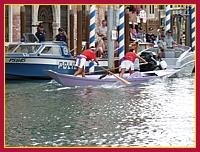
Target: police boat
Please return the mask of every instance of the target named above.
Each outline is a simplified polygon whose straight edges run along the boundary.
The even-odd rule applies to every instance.
[[[5,75],[6,79],[41,79],[52,79],[43,71],[46,70],[51,70],[64,74],[73,74],[76,70],[75,64],[76,60],[76,58],[72,56],[68,47],[66,43],[65,42],[55,41],[50,41],[40,42],[39,44],[39,41],[35,35],[31,33],[24,34],[26,41],[27,42],[11,43],[6,46],[5,63]],[[107,61],[102,59],[99,63],[103,66],[107,67]],[[87,62],[86,65],[86,71],[89,71],[89,62]],[[98,67],[94,67],[94,70],[100,70],[100,68]]]

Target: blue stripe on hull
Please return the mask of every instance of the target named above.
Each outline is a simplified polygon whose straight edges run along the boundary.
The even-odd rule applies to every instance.
[[[74,67],[68,67],[71,69],[66,69],[60,68],[59,70],[57,65],[40,64],[21,64],[16,63],[14,64],[6,63],[6,76],[12,77],[11,76],[13,75],[14,77],[18,76],[33,77],[48,77],[48,75],[42,71],[47,70],[55,70],[57,72],[65,74],[73,74],[76,70],[72,68]]]
[[[44,72],[42,71],[47,70],[52,70],[59,73],[73,75],[76,70],[77,69],[73,69],[75,68],[71,66],[67,67],[63,67],[66,69],[60,68],[58,70],[58,65],[39,64],[30,64],[14,63],[16,64],[10,63],[6,63],[6,72],[5,70],[6,75],[6,79],[16,79],[21,77],[23,78],[27,77],[28,78],[38,78],[49,79],[50,77]],[[102,70],[101,68],[97,67],[95,67],[95,71],[98,70]],[[86,73],[87,71],[88,73],[89,69],[88,65],[85,69]],[[103,67],[108,68],[108,66],[105,66]]]

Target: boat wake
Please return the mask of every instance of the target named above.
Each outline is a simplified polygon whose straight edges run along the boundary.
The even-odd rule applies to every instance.
[[[49,89],[43,90],[47,92],[52,92],[56,91],[65,90],[72,89],[72,87],[62,87],[60,88],[53,89]]]
[[[95,86],[78,86],[68,87],[64,87],[60,84],[55,81],[56,80],[50,80],[52,81],[48,82],[48,86],[49,85],[53,87],[53,85],[57,88],[50,88],[43,90],[47,92],[52,92],[56,91],[65,90],[75,89],[84,88],[99,88],[112,89],[110,88],[114,89],[126,87],[127,86],[123,84],[119,81],[116,82],[111,85],[112,84],[107,84]]]

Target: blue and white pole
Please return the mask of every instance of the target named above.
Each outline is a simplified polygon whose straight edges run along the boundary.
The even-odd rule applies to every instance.
[[[170,29],[170,5],[167,5],[166,8],[166,35],[167,33]]]
[[[95,46],[95,5],[90,5],[90,45],[88,46],[92,47],[90,46]],[[89,62],[89,72],[94,72],[94,68],[95,68],[94,64],[91,60],[91,62]]]
[[[123,52],[125,52],[124,49],[124,5],[120,5],[119,8],[119,13],[120,11],[119,16],[119,65],[120,65],[122,61],[122,57],[123,58],[125,53]]]
[[[191,51],[195,51],[195,8],[193,4],[190,8],[189,6],[190,18],[190,43]]]

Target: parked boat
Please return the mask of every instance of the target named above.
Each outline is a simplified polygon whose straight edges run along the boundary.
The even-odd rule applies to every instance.
[[[80,76],[74,77],[76,76],[66,74],[62,74],[51,70],[48,70],[44,72],[46,73],[57,82],[62,85],[67,87],[82,86],[92,86],[107,85],[111,85],[116,83],[117,81],[119,86],[124,84],[115,77],[112,75],[108,75],[105,77],[101,79],[98,79],[102,76],[100,75],[86,75],[85,79]],[[173,75],[180,70],[170,69],[168,69],[166,70],[149,71],[145,72],[135,72],[135,73],[131,75],[127,73],[128,74],[124,74],[123,79],[124,79],[132,84],[129,85],[134,85],[146,82],[150,80],[156,79],[158,78],[169,77]]]
[[[76,60],[71,54],[69,49],[66,43],[62,42],[50,41],[39,43],[34,41],[38,39],[32,34],[25,35],[30,42],[11,43],[6,47],[5,64],[5,73],[6,79],[20,79],[29,78],[50,79],[49,75],[48,75],[42,71],[47,70],[52,70],[59,73],[73,75],[76,70],[75,64]],[[174,69],[180,68],[182,72],[180,73],[185,73],[189,74],[193,71],[194,67],[194,52],[190,52],[191,48],[186,46],[179,46],[173,49],[169,49],[165,51],[165,58],[161,58],[168,64],[167,68],[176,68]],[[155,65],[154,61],[148,61],[149,63],[148,65],[144,65],[140,66],[139,64],[139,60],[136,60],[135,65],[135,71],[138,71],[142,69],[146,66],[148,66],[146,69],[149,71],[153,70]],[[108,59],[98,59],[101,66],[108,68]],[[152,52],[157,53],[159,48],[149,48],[140,52],[139,55],[143,52]],[[89,63],[87,60],[85,69],[87,73],[89,70]],[[94,66],[94,71],[102,70],[98,66]],[[116,64],[120,58],[115,58]],[[143,56],[145,59],[147,58]]]
[[[170,68],[177,69],[182,69],[176,74],[181,75],[188,75],[192,73],[195,65],[195,56],[193,51],[191,51],[191,47],[187,46],[176,46],[171,49],[167,49],[163,52],[165,52],[165,57],[161,59],[167,63],[167,68],[172,69]],[[155,52],[153,53],[158,54],[159,50],[157,47],[150,47],[148,48],[143,50],[139,52],[140,57],[141,56],[146,52]],[[155,64],[157,64],[156,61]],[[140,65],[135,65],[138,66]],[[144,64],[143,66],[145,66]],[[141,67],[140,68],[141,70]]]
[[[11,43],[6,47],[5,64],[5,73],[6,79],[20,79],[29,78],[50,79],[50,78],[47,74],[42,71],[47,70],[53,70],[60,73],[67,74],[73,74],[76,70],[75,64],[76,60],[71,54],[69,49],[66,43],[62,42],[50,41],[46,41],[48,42],[37,43],[39,42],[29,42]],[[107,67],[107,60],[100,60],[99,62],[101,66]],[[89,71],[89,62],[87,62],[86,65],[86,71]],[[96,66],[94,70],[99,70],[102,68],[100,68]],[[34,37],[33,35],[30,36]]]

